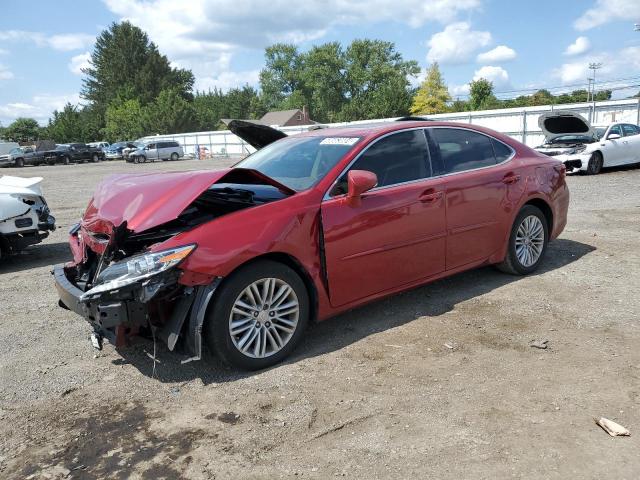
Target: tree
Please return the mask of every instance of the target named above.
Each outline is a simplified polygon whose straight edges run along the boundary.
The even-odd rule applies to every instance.
[[[445,84],[437,62],[434,62],[429,68],[425,79],[422,83],[415,96],[414,96],[410,112],[415,115],[421,115],[441,113],[447,111],[447,104],[451,99],[446,84]]]
[[[105,115],[106,125],[104,131],[106,139],[111,142],[126,140],[132,140],[142,136],[146,133],[143,124],[144,120],[142,107],[137,99],[133,99],[122,102],[116,102],[108,107]]]
[[[174,89],[168,89],[160,92],[155,101],[144,108],[144,122],[146,131],[157,134],[178,133],[182,133],[194,130],[196,122],[195,115],[195,110],[192,103],[184,99],[178,90]]]
[[[483,78],[478,79],[470,82],[470,92],[469,105],[472,110],[480,110],[486,108],[488,104],[495,100],[493,93],[493,83]]]
[[[104,113],[117,97],[122,101],[135,99],[143,106],[154,101],[163,90],[173,89],[186,99],[190,99],[194,78],[190,71],[172,68],[166,56],[160,54],[156,46],[141,29],[126,21],[121,23],[114,23],[97,37],[88,68],[82,69],[85,76],[81,94],[98,112]]]
[[[263,101],[268,110],[281,108],[283,102],[297,90],[300,88],[301,59],[297,47],[294,45],[280,43],[267,47],[265,51],[265,66],[260,73],[260,83],[263,97]]]
[[[85,136],[84,125],[82,115],[75,106],[67,103],[62,110],[53,112],[53,117],[49,119],[48,125],[46,128],[48,137],[58,143],[63,143],[87,141]]]
[[[313,120],[324,122],[332,122],[337,118],[342,107],[345,103],[345,74],[346,65],[344,52],[339,42],[333,42],[313,47],[303,56],[302,63],[304,68],[301,77],[304,88],[301,92],[302,98],[294,100],[294,104],[289,107],[297,108],[301,105],[307,105],[311,110]]]
[[[32,118],[19,117],[6,128],[4,132],[4,137],[8,140],[14,142],[28,142],[38,140],[40,137],[41,129],[37,121]]]

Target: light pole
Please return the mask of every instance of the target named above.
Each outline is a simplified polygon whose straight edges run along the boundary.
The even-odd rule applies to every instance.
[[[592,92],[592,100],[593,104],[591,120],[589,121],[593,122],[597,119],[595,118],[596,114],[596,71],[602,67],[602,62],[591,62],[588,69],[593,70],[592,85],[593,85]]]

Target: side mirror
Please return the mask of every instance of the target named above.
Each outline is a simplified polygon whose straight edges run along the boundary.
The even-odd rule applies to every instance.
[[[363,170],[352,170],[348,172],[348,181],[347,202],[350,204],[354,204],[358,202],[362,194],[370,190],[376,186],[378,182],[376,174],[372,172]]]
[[[614,140],[619,139],[622,137],[618,134],[612,133],[613,134],[609,134],[607,137],[608,140]]]

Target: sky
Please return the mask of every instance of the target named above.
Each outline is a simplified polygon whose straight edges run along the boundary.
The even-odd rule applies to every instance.
[[[263,65],[265,47],[276,42],[296,43],[302,51],[328,41],[339,41],[346,45],[355,38],[373,38],[394,42],[404,58],[418,61],[423,71],[433,62],[438,62],[453,98],[464,98],[468,93],[468,81],[482,77],[491,80],[500,99],[530,92],[539,88],[549,88],[553,93],[586,87],[589,62],[602,63],[596,78],[601,87],[614,87],[614,98],[623,98],[640,91],[640,31],[634,31],[634,23],[640,23],[640,0],[282,0],[0,0],[0,124],[6,126],[19,116],[33,117],[44,125],[54,109],[61,109],[66,102],[81,104],[82,67],[87,65],[96,36],[113,22],[128,20],[143,29],[175,66],[192,69],[198,91],[216,87],[224,90],[246,84],[257,86],[259,72]],[[632,85],[626,91],[618,87]]]

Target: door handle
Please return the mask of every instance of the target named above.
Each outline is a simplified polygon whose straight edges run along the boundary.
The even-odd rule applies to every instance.
[[[520,176],[518,175],[508,175],[504,177],[502,181],[505,184],[512,184],[516,183],[520,180]]]
[[[432,203],[438,200],[443,196],[443,191],[435,192],[428,190],[429,191],[422,193],[419,197],[420,202],[425,203]]]

